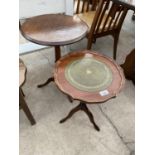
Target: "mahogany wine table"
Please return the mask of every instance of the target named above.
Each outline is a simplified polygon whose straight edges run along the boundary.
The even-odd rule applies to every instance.
[[[53,46],[55,47],[55,61],[56,61],[61,57],[61,53],[60,46],[71,44],[76,42],[80,40],[86,36],[88,30],[88,26],[79,18],[77,17],[60,14],[47,14],[43,15],[37,16],[27,19],[22,25],[20,23],[20,30],[23,36],[28,40],[35,43],[40,45]],[[38,86],[41,87],[47,84],[54,79],[50,78],[49,78],[45,84],[42,84]]]
[[[69,118],[76,112],[80,110],[84,111],[88,116],[95,129],[98,131],[100,130],[98,126],[97,126],[95,122],[92,114],[88,108],[86,104],[95,104],[102,103],[114,97],[119,93],[123,86],[125,81],[124,75],[122,70],[120,66],[119,66],[111,59],[105,56],[100,54],[93,51],[84,50],[86,51],[74,52],[70,53],[67,55],[59,59],[56,63],[55,69],[54,72],[54,80],[59,89],[68,96],[70,96],[70,99],[76,100],[80,100],[80,104],[69,112],[69,113],[65,118],[60,121],[60,124],[64,122]]]

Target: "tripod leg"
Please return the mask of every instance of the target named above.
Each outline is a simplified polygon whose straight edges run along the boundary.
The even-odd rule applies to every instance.
[[[36,87],[40,88],[45,86],[51,82],[52,81],[54,81],[54,77],[52,77],[48,79],[45,83],[41,84],[40,84]]]
[[[74,113],[80,110],[81,110],[81,104],[79,104],[79,105],[72,109],[66,117],[61,120],[60,119],[60,123],[62,123],[66,121],[68,119],[72,117]]]
[[[71,96],[67,95],[68,99],[71,103],[73,102],[73,98]]]
[[[81,103],[83,104],[82,109],[84,111],[85,111],[89,118],[91,123],[93,124],[95,129],[98,131],[100,131],[99,127],[97,126],[94,120],[94,118],[92,114],[88,108],[85,103]]]

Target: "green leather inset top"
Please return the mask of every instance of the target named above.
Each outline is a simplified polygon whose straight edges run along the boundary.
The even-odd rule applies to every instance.
[[[111,83],[112,81],[112,73],[109,67],[104,63],[99,61],[100,60],[95,59],[92,57],[84,57],[80,59],[78,59],[68,64],[65,70],[65,76],[67,80],[71,85],[80,90],[89,92],[93,92],[105,90]]]

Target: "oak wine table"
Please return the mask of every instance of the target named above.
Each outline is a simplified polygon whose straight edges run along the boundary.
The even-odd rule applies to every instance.
[[[59,60],[60,56],[61,58],[61,53],[60,46],[71,44],[76,42],[82,39],[86,36],[88,29],[88,25],[79,18],[78,17],[61,14],[46,14],[44,15],[37,16],[30,18],[29,18],[22,24],[20,24],[20,29],[21,33],[25,38],[31,42],[41,45],[50,46],[54,46],[55,48],[55,61]],[[52,81],[53,81],[53,78],[49,78],[44,84],[38,85],[38,87],[41,87],[47,84]]]
[[[93,115],[90,111],[87,106],[87,104],[97,104],[102,103],[114,97],[116,97],[122,88],[125,82],[125,78],[122,70],[120,66],[116,64],[117,63],[113,60],[109,58],[94,51],[84,50],[86,51],[73,52],[66,55],[59,59],[56,63],[54,73],[54,80],[59,89],[68,96],[70,96],[71,99],[80,101],[79,105],[72,109],[66,117],[59,122],[62,123],[64,122],[68,119],[76,112],[80,110],[84,111],[88,116],[95,129],[98,131],[100,130],[97,124],[95,123]]]

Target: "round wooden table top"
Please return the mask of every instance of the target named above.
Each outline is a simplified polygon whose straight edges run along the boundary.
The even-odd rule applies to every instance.
[[[21,59],[19,59],[19,87],[20,87],[24,84],[25,80],[26,71],[26,67]]]
[[[115,63],[115,61],[109,58],[94,51],[84,50],[86,51],[73,52],[59,59],[56,63],[54,73],[54,79],[56,84],[61,91],[70,96],[74,99],[77,100],[83,101],[87,103],[100,103],[105,101],[111,98],[116,96],[119,93],[123,86],[125,82],[125,80],[123,72],[120,66]]]
[[[35,43],[43,45],[55,46],[58,45],[65,45],[70,44],[76,42],[80,40],[87,35],[88,27],[80,18],[74,16],[70,16],[61,14],[46,14],[44,15],[37,16],[30,18],[23,23],[20,28],[22,35],[28,40]]]

